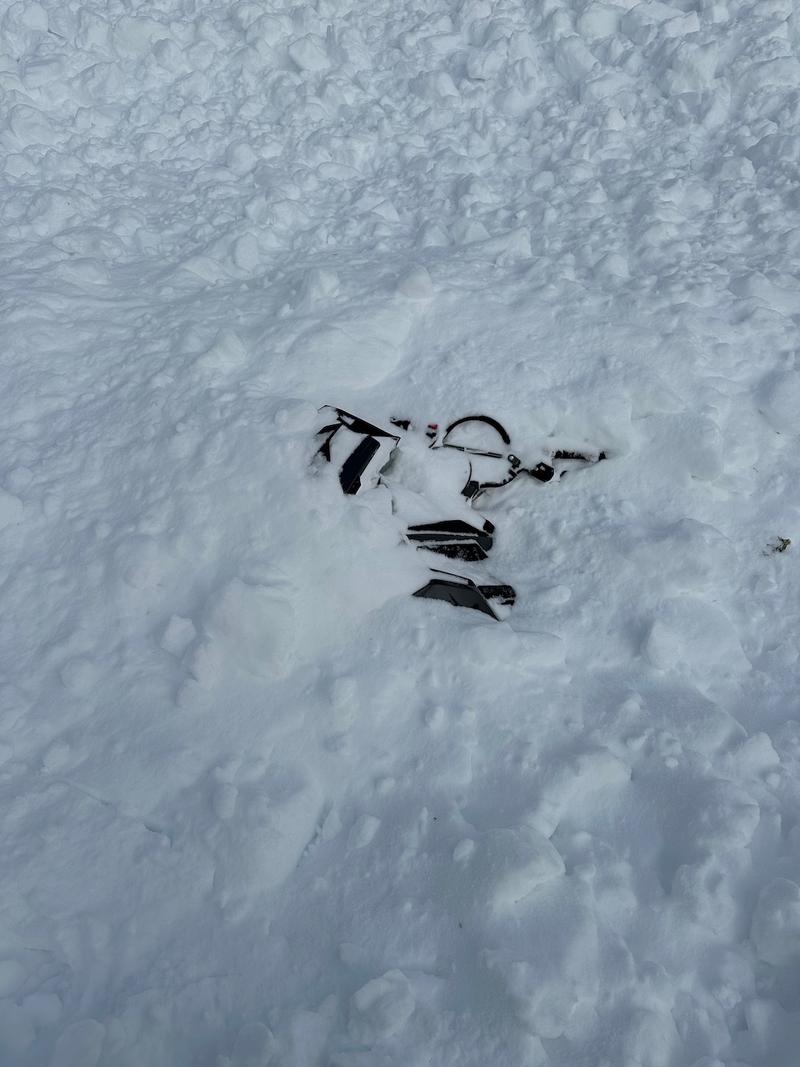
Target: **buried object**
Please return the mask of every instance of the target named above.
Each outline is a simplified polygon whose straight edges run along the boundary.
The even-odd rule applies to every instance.
[[[462,520],[443,520],[439,522],[410,525],[406,534],[407,539],[419,548],[442,554],[446,556],[472,562],[484,560],[492,546],[494,527],[487,519],[480,530]]]
[[[431,569],[432,578],[421,588],[412,594],[416,597],[441,600],[454,605],[477,610],[497,620],[503,619],[502,607],[511,607],[515,603],[516,597],[515,589],[507,584],[478,585],[470,578],[447,572]]]
[[[339,479],[343,492],[348,495],[355,495],[364,486],[364,480],[371,484],[376,484],[381,470],[385,467],[400,438],[338,408],[326,406],[321,410],[335,412],[336,420],[322,427],[316,435],[325,437],[316,454],[328,462],[341,461]]]
[[[547,459],[528,467],[510,450],[510,436],[500,422],[487,415],[469,415],[453,421],[440,436],[438,424],[429,423],[425,430],[429,449],[451,449],[463,453],[468,463],[467,480],[460,492],[461,508],[466,504],[471,508],[486,491],[507,485],[524,473],[539,482],[550,482],[557,475],[562,478],[572,466],[596,463],[607,458],[604,451],[589,453],[563,449],[547,452]],[[353,495],[380,484],[391,486],[383,477],[402,438],[338,407],[326,406],[320,411],[331,412],[334,417],[316,433],[323,439],[315,454],[315,461],[338,466],[339,483],[344,494]],[[415,548],[470,563],[485,561],[493,545],[494,525],[485,519],[478,526],[459,518],[409,524],[404,539]],[[490,580],[485,581],[431,568],[431,579],[412,595],[476,610],[496,620],[503,619],[515,602],[516,593],[510,585]],[[410,418],[391,418],[390,423],[401,432],[411,432],[414,428]],[[393,495],[393,510],[397,510],[396,491]]]

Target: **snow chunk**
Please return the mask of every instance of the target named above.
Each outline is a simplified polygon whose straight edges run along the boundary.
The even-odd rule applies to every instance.
[[[189,272],[210,285],[215,285],[219,282],[226,279],[228,275],[222,264],[210,256],[204,255],[196,255],[190,257],[180,265],[179,269]]]
[[[251,271],[258,267],[261,261],[260,248],[256,236],[252,233],[246,233],[239,237],[234,243],[232,251],[232,259],[235,266],[241,270]]]
[[[373,816],[365,814],[358,818],[351,831],[348,838],[348,847],[357,850],[365,847],[370,844],[376,833],[380,825],[380,820]]]
[[[272,1057],[275,1050],[275,1040],[271,1031],[263,1024],[259,1022],[251,1022],[244,1025],[238,1032],[233,1050],[233,1059],[231,1067],[266,1067],[273,1062]],[[228,1060],[221,1061],[227,1066]]]
[[[750,665],[743,651],[736,632],[728,617],[719,609],[697,598],[680,597],[665,600],[661,604],[644,645],[645,655],[652,665],[658,669],[693,670],[704,676],[710,667],[722,668],[727,672],[741,673],[749,669]]]
[[[172,615],[165,629],[161,639],[161,648],[177,657],[182,656],[186,649],[196,636],[196,630],[191,620],[177,615]]]
[[[562,875],[565,869],[563,859],[549,840],[533,828],[524,826],[519,828],[490,830],[482,838],[473,856],[461,849],[459,859],[469,858],[469,871],[470,881],[477,895],[477,904],[482,909],[487,906],[497,915],[512,911],[542,884]]]
[[[723,442],[721,433],[717,424],[710,416],[703,414],[687,413],[668,418],[664,423],[664,428],[668,431],[664,436],[663,445],[675,470],[683,468],[687,474],[703,481],[711,481],[719,476],[723,469]]]
[[[596,1000],[599,987],[599,950],[597,924],[583,888],[566,879],[540,889],[523,944],[485,952],[485,958],[490,970],[500,976],[522,1024],[534,1034],[546,1039],[556,1039],[564,1034],[576,1009],[581,1005],[590,1005]]]
[[[759,272],[755,271],[742,277],[734,279],[728,287],[739,297],[760,300],[774,310],[782,314],[793,315],[800,313],[800,295],[795,288],[790,288],[778,285]]]
[[[398,292],[409,299],[416,300],[430,300],[434,294],[432,282],[429,272],[424,266],[417,266],[411,270],[400,279],[397,285]]]
[[[559,73],[569,82],[580,82],[599,64],[582,39],[575,34],[564,38],[557,43],[555,51],[555,66]]]
[[[292,345],[289,352],[290,366],[287,373],[297,380],[297,387],[306,388],[316,396],[333,385],[338,389],[348,386],[363,388],[377,384],[394,369],[399,359],[401,347],[408,338],[413,320],[411,302],[399,302],[364,316],[318,326],[301,335]]]
[[[215,815],[220,821],[226,821],[232,818],[235,812],[238,795],[238,789],[232,782],[220,782],[215,788],[212,795],[211,805]]]
[[[595,274],[600,278],[605,279],[612,279],[627,280],[630,276],[630,271],[627,257],[618,252],[612,252],[605,255],[595,264],[594,269]]]
[[[27,88],[40,88],[64,76],[65,64],[63,57],[48,56],[27,62],[24,68],[24,81]]]
[[[75,657],[67,662],[60,670],[60,677],[65,688],[76,695],[86,695],[98,682],[102,674],[101,669],[97,663],[85,657]]]
[[[754,169],[771,168],[782,162],[796,163],[800,161],[800,137],[790,133],[770,133],[763,137],[743,153],[752,163]]]
[[[755,63],[749,68],[742,78],[738,87],[741,93],[754,92],[762,88],[796,86],[800,84],[800,62],[795,56],[783,56],[772,59]]]
[[[775,966],[779,966],[796,960],[800,954],[800,887],[794,882],[784,878],[777,878],[764,887],[760,893],[751,928],[751,939],[760,959]]]
[[[486,240],[481,247],[481,252],[491,256],[499,266],[509,265],[531,259],[532,255],[530,232],[524,228],[517,228],[505,234]]]
[[[19,524],[22,520],[24,508],[21,500],[16,496],[0,488],[0,530],[13,525]]]
[[[619,8],[602,3],[593,3],[588,6],[577,20],[577,28],[580,35],[591,40],[604,38],[616,34],[619,24],[621,12]]]
[[[0,997],[6,997],[15,995],[18,989],[22,986],[28,975],[28,971],[19,961],[12,959],[4,959],[0,961]]]
[[[238,141],[229,145],[226,151],[225,160],[227,167],[238,176],[242,176],[250,172],[258,162],[258,156],[247,141]]]
[[[101,1055],[106,1031],[101,1023],[93,1019],[85,1019],[73,1023],[63,1032],[56,1043],[50,1062],[50,1067],[96,1067]]]
[[[350,1034],[358,1041],[371,1045],[386,1039],[399,1032],[412,1015],[416,1004],[414,993],[407,978],[400,970],[394,969],[368,982],[355,993],[351,1001]]]
[[[596,810],[597,793],[609,788],[615,790],[627,784],[631,776],[631,768],[607,748],[598,747],[585,751],[575,753],[564,759],[552,761],[544,774],[539,794],[528,815],[528,823],[547,836],[551,835],[565,815],[578,823],[590,811]]]
[[[138,55],[143,55],[149,51],[153,43],[160,38],[168,38],[170,34],[166,26],[153,19],[139,15],[135,17],[125,15],[119,19],[114,28],[113,38],[115,46],[120,52]]]
[[[317,35],[309,34],[289,44],[288,53],[290,57],[300,70],[315,72],[327,70],[331,65],[325,41]]]
[[[338,274],[332,270],[314,267],[306,271],[296,294],[294,306],[302,310],[315,310],[339,292],[340,286],[340,280]]]
[[[204,618],[204,630],[216,645],[223,659],[229,658],[246,671],[258,677],[280,676],[288,672],[295,643],[294,611],[287,598],[267,586],[246,583],[235,577],[213,598]]]
[[[685,23],[687,16],[678,8],[653,0],[636,4],[624,16],[621,22],[621,31],[634,43],[644,46],[652,42],[658,34],[662,26],[669,26],[668,36],[682,36],[680,28],[683,19],[684,24],[694,26],[694,22]]]
[[[620,541],[630,565],[649,573],[657,574],[669,593],[694,594],[718,586],[732,571],[736,564],[736,554],[732,542],[713,526],[686,517],[664,528],[654,531],[648,529],[629,542],[626,535]]]
[[[218,782],[211,787],[210,807],[217,820],[216,831],[220,834],[213,890],[220,905],[234,914],[241,914],[253,899],[282,883],[293,871],[318,822],[321,802],[319,787],[303,766],[295,763],[271,764],[264,770],[256,760],[249,774],[241,775],[237,783],[225,783],[235,788],[220,791]]]
[[[530,666],[543,667],[551,667],[563,664],[565,660],[566,650],[563,640],[559,636],[545,632],[525,632],[519,631],[520,654]]]
[[[114,551],[115,564],[125,584],[132,589],[143,591],[154,591],[163,584],[169,571],[169,560],[160,543],[154,538],[143,535],[134,535],[121,541]]]
[[[623,1039],[624,1063],[635,1064],[639,1067],[666,1067],[675,1062],[676,1051],[681,1047],[680,1038],[673,1019],[669,1013],[640,1009],[633,1013],[631,1021],[626,1027]]]
[[[8,10],[3,21],[4,28],[12,30],[18,27],[37,32],[46,33],[49,25],[47,13],[44,7],[35,0],[27,0],[27,2],[19,2],[11,5]]]
[[[780,433],[797,434],[800,430],[800,372],[792,370],[775,372],[762,381],[758,391],[759,408],[772,427]],[[0,515],[2,514],[0,499]]]
[[[197,369],[213,378],[227,373],[245,365],[248,358],[248,350],[237,333],[229,329],[221,330],[211,347],[198,358],[195,364]]]

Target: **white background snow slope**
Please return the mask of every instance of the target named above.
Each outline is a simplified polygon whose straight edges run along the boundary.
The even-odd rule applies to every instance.
[[[781,554],[766,549],[779,535],[800,542],[798,488],[800,200],[800,14],[792,0],[428,0],[325,0],[283,7],[255,0],[19,0],[0,10],[0,1064],[15,1067],[795,1067],[800,1060],[800,747],[797,543]],[[345,499],[333,477],[308,471],[318,406],[335,402],[379,423],[404,414],[422,425],[484,410],[508,425],[516,452],[533,462],[548,442],[607,448],[610,460],[550,486],[522,480],[485,502],[497,530],[490,572],[518,589],[509,622],[406,596],[426,564],[400,540],[385,488]]]

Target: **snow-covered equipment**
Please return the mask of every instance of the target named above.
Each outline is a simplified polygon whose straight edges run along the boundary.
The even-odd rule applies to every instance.
[[[410,525],[405,537],[419,548],[423,548],[446,556],[472,562],[485,560],[492,546],[494,527],[487,519],[479,529],[461,519]]]
[[[339,408],[326,405],[322,410],[334,412],[336,419],[322,427],[316,435],[325,437],[316,454],[329,463],[336,463],[339,467],[339,481],[344,493],[348,495],[356,495],[363,487],[375,485],[399,441],[399,437]]]
[[[461,517],[409,523],[409,519],[437,513],[428,495],[392,484],[391,463],[401,437],[337,407],[326,406],[320,410],[336,416],[316,433],[323,439],[315,455],[316,459],[337,466],[340,486],[347,496],[384,483],[392,493],[393,510],[408,522],[403,536],[406,542],[418,549],[470,563],[483,563],[492,547],[495,526],[486,519],[479,526]],[[468,512],[484,492],[507,485],[523,473],[543,483],[565,474],[570,465],[583,465],[606,459],[606,452],[590,453],[562,449],[545,452],[550,462],[541,461],[528,467],[510,450],[511,438],[504,426],[490,415],[467,415],[449,424],[441,435],[437,423],[429,423],[424,431],[429,443],[422,453],[430,449],[450,449],[463,453],[468,463],[468,476],[459,496],[450,501],[454,511]],[[412,595],[477,610],[497,620],[504,618],[517,597],[513,587],[476,572],[472,577],[431,568],[431,579]],[[411,419],[392,416],[390,424],[404,433],[413,430]],[[446,491],[444,483],[437,488]]]
[[[547,482],[553,479],[556,473],[555,464],[541,461],[529,467],[523,466],[522,461],[514,453],[499,450],[496,441],[476,444],[475,429],[485,432],[484,426],[505,446],[510,446],[511,442],[508,432],[496,419],[486,415],[478,414],[459,418],[448,426],[440,440],[435,440],[431,446],[460,450],[471,458],[468,478],[461,492],[466,499],[473,502],[488,489],[501,487],[508,484],[521,474],[525,474],[541,482]],[[553,461],[565,460],[586,463],[598,462],[606,458],[605,451],[593,455],[570,450],[554,450],[549,457]],[[558,472],[563,475],[567,471],[562,469]]]
[[[432,579],[412,595],[423,598],[442,600],[453,605],[477,610],[499,621],[505,618],[516,599],[515,589],[507,584],[478,584],[469,577],[448,572],[431,569]]]

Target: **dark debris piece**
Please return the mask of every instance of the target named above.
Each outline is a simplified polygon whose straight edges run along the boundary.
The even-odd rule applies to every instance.
[[[485,559],[492,546],[494,527],[490,522],[485,521],[481,530],[462,520],[443,520],[438,522],[413,525],[409,527],[407,537],[418,548],[470,562],[477,562]]]
[[[777,537],[773,542],[768,545],[764,555],[770,555],[785,552],[792,544],[791,539],[782,537]]]
[[[435,576],[424,586],[413,594],[416,597],[441,600],[454,606],[460,606],[479,611],[499,622],[500,618],[490,603],[496,601],[503,605],[512,606],[517,598],[514,589],[508,585],[478,585],[468,578],[443,572],[432,572]]]
[[[370,436],[362,439],[344,463],[339,474],[339,479],[343,492],[348,495],[355,495],[361,487],[361,476],[380,446],[377,440]]]
[[[327,410],[334,411],[337,417],[335,422],[328,424],[317,431],[317,436],[325,438],[316,453],[331,463],[333,458],[331,447],[335,437],[341,431],[354,435],[357,443],[343,463],[339,473],[339,479],[343,492],[348,495],[356,495],[362,486],[361,477],[381,447],[380,440],[397,443],[401,439],[396,435],[388,432],[342,409],[328,406]]]

